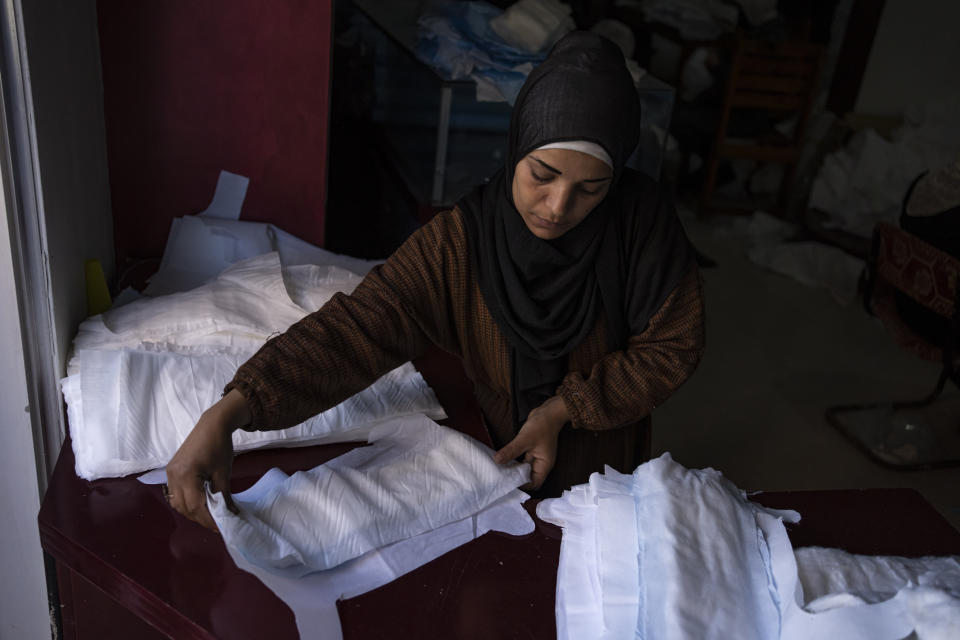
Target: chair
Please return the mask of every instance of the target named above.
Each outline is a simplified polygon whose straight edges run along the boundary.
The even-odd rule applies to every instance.
[[[775,44],[740,37],[736,39],[717,132],[707,164],[705,180],[701,195],[701,210],[723,210],[752,212],[753,207],[721,206],[714,199],[718,167],[723,158],[746,158],[762,163],[776,163],[784,166],[784,173],[779,186],[775,209],[784,210],[794,180],[806,126],[818,85],[823,46],[815,43],[788,41]],[[733,139],[729,134],[731,118],[745,113],[753,118],[765,118],[775,122],[797,118],[791,135],[786,135],[771,127],[764,133],[749,139]]]
[[[871,257],[866,271],[864,303],[868,311],[878,317],[900,345],[926,359],[942,362],[941,371],[932,391],[920,400],[835,406],[826,410],[827,420],[875,461],[888,468],[910,470],[960,465],[960,411],[956,402],[934,403],[942,394],[948,379],[960,387],[957,338],[960,334],[960,298],[957,294],[960,260],[947,253],[892,225],[880,222],[875,229]],[[934,337],[936,344],[921,336],[903,320],[897,302],[897,292],[945,321],[939,335]]]

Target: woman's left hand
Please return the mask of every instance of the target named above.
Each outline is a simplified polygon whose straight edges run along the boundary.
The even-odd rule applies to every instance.
[[[570,419],[568,409],[560,396],[554,396],[532,411],[514,439],[496,453],[495,461],[501,465],[521,457],[531,465],[531,482],[526,486],[534,490],[539,488],[555,464],[559,431]]]

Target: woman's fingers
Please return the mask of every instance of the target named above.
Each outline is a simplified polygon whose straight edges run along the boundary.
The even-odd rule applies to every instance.
[[[519,458],[522,456],[524,461],[531,464],[531,481],[519,488],[529,490],[537,489],[543,483],[534,484],[534,478],[533,463],[534,457],[529,450],[530,449],[522,432],[497,452],[494,457],[495,462],[502,465]]]
[[[522,432],[496,453],[494,459],[499,464],[504,464],[512,460],[523,457],[524,462],[531,464],[531,479],[526,488],[537,489],[542,485],[553,466],[555,459],[555,445],[548,440],[539,441]]]
[[[239,406],[233,397],[229,395],[205,412],[167,465],[167,472],[171,506],[184,516],[216,532],[217,527],[207,508],[205,482],[209,481],[211,492],[223,492],[228,507],[236,513],[236,508],[229,494],[229,483],[233,458],[232,433],[241,420],[237,415],[244,406]],[[236,396],[243,402],[242,396]]]
[[[500,464],[504,464],[523,455],[525,461],[531,465],[531,480],[528,487],[538,490],[555,464],[559,431],[570,418],[561,397],[553,397],[531,412],[528,418],[515,437],[495,454],[495,461]]]
[[[543,484],[553,465],[553,461],[542,458],[528,453],[527,460],[531,466],[531,477],[530,484],[531,488],[535,490],[540,488]]]
[[[508,443],[495,454],[494,459],[498,464],[505,464],[526,454],[529,449],[529,446],[523,433],[521,433]]]
[[[239,514],[239,509],[234,502],[231,493],[227,490],[223,490],[223,497],[228,510],[235,514]]]
[[[168,503],[179,513],[211,530],[218,531],[216,523],[209,511],[207,503],[206,483],[201,475],[190,474],[174,466],[168,468],[168,482],[166,486],[166,495]],[[229,491],[228,481],[220,474],[215,474],[219,478],[210,480],[210,489],[212,493],[222,492],[227,508],[235,514],[239,511],[235,504]]]
[[[218,531],[216,524],[209,512],[206,502],[206,494],[203,480],[197,476],[185,480],[175,479],[171,477],[168,470],[169,503],[179,513],[213,531]]]

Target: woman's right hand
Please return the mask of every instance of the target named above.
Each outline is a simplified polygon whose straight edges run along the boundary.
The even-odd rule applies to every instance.
[[[235,389],[229,392],[215,404],[204,412],[196,425],[166,467],[169,503],[176,511],[213,531],[217,531],[216,525],[207,508],[204,483],[209,481],[212,493],[222,492],[227,505],[232,511],[236,511],[229,490],[229,485],[233,457],[232,434],[239,427],[250,423],[250,414],[245,398]]]

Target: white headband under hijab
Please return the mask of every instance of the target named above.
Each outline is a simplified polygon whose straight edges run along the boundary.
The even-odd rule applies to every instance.
[[[598,144],[592,142],[580,140],[573,140],[569,141],[563,141],[546,144],[536,150],[551,149],[564,149],[576,151],[584,153],[594,157],[602,161],[612,169],[613,165],[611,158],[604,148]]]

